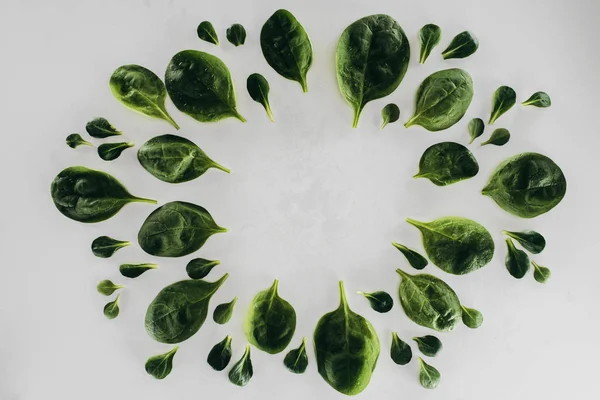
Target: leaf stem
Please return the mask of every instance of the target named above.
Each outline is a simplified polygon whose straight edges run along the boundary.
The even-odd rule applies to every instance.
[[[347,309],[348,307],[344,286],[344,284],[342,280],[339,281],[340,299],[340,305],[344,307],[344,309]]]
[[[269,118],[270,122],[275,122],[272,112],[272,111],[268,102],[264,104],[264,107]]]
[[[418,118],[417,117],[416,115],[412,117],[404,124],[405,128],[409,128],[410,126],[414,125],[414,121]]]
[[[212,164],[213,167],[220,170],[225,172],[227,173],[231,173],[231,170],[213,161]]]
[[[421,222],[410,218],[406,218],[406,221],[410,224],[418,228],[422,227],[425,225]]]
[[[241,121],[242,122],[247,122],[247,121],[238,111],[234,109],[233,112],[234,117]]]
[[[306,79],[302,77],[300,82],[303,92],[306,93],[308,92]]]
[[[358,108],[354,110],[354,115],[353,126],[351,127],[356,128],[357,128],[358,123],[362,109],[360,108]]]
[[[137,197],[133,196],[135,197],[132,197],[132,201],[135,202],[140,202],[153,204],[157,204],[157,201],[152,199],[143,198]]]

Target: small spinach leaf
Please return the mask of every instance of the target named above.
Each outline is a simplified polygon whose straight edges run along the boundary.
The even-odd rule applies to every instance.
[[[393,300],[391,296],[386,292],[382,291],[378,291],[370,293],[367,293],[360,291],[356,293],[363,295],[369,302],[372,309],[377,312],[382,313],[386,313],[390,311],[393,306]]]
[[[188,276],[192,279],[202,279],[208,275],[214,267],[220,264],[220,260],[208,260],[201,258],[198,258],[190,260],[186,266],[186,272]]]
[[[213,320],[218,324],[226,324],[231,318],[233,314],[234,307],[239,297],[235,297],[231,302],[217,305],[213,313]]]
[[[490,144],[497,146],[502,146],[509,142],[510,138],[510,133],[507,129],[503,128],[499,128],[494,130],[490,137],[487,141],[481,143],[481,147],[482,146]]]
[[[470,139],[469,144],[470,144],[477,138],[481,136],[484,132],[484,123],[482,119],[480,118],[474,118],[469,122],[468,127],[468,129],[470,137]]]
[[[291,372],[297,374],[301,374],[305,372],[307,368],[308,364],[308,358],[306,350],[306,344],[307,338],[303,337],[301,345],[297,349],[293,349],[288,352],[285,357],[283,362],[286,368]]]
[[[421,28],[419,32],[420,52],[420,64],[424,64],[426,60],[429,56],[432,50],[440,43],[441,37],[442,32],[440,27],[434,24],[427,24]]]
[[[103,280],[98,283],[97,288],[98,293],[99,293],[105,296],[109,296],[112,295],[116,290],[126,287],[122,285],[118,285],[114,284],[111,280]]]
[[[390,352],[391,359],[398,365],[406,365],[411,361],[412,357],[412,351],[410,346],[405,342],[399,338],[396,332],[392,332],[392,342]]]
[[[523,106],[527,106],[529,105],[541,108],[546,108],[551,106],[551,100],[550,96],[546,93],[541,91],[538,91],[531,95],[526,101],[522,103]]]
[[[245,351],[241,359],[234,364],[228,375],[230,382],[238,386],[246,386],[249,382],[253,375],[253,368],[251,360],[250,349],[250,345],[246,345]]]
[[[438,370],[432,366],[426,363],[423,359],[419,357],[420,367],[419,375],[419,379],[421,386],[427,389],[435,389],[438,385],[440,381],[441,376]]]
[[[198,25],[197,30],[197,34],[200,39],[207,42],[217,45],[219,44],[218,36],[211,22],[207,21],[203,21]]]
[[[383,121],[380,129],[382,129],[390,123],[393,123],[399,120],[400,115],[400,111],[399,107],[395,104],[389,103],[382,109],[381,113]]]
[[[231,347],[232,337],[228,335],[222,341],[214,345],[210,351],[207,357],[207,362],[213,369],[217,371],[221,371],[226,368],[230,361],[232,356],[232,349]]]
[[[167,377],[171,372],[173,367],[173,359],[175,355],[179,348],[179,345],[174,348],[166,353],[150,357],[146,362],[145,367],[146,372],[150,375],[157,379],[163,379]]]
[[[550,269],[545,267],[541,266],[534,261],[532,259],[531,263],[534,268],[534,279],[539,283],[546,283],[549,278],[550,280],[551,274],[551,273]]]
[[[262,104],[271,122],[275,122],[273,116],[270,106],[268,95],[269,95],[270,87],[268,81],[262,75],[257,73],[252,73],[247,79],[247,90],[251,98],[258,103]]]
[[[119,304],[120,294],[118,294],[115,299],[114,301],[107,303],[104,307],[103,312],[106,318],[110,320],[114,319],[118,316],[120,311]]]
[[[122,132],[117,130],[110,124],[108,120],[102,117],[98,117],[90,121],[86,124],[86,130],[89,135],[95,138],[100,139],[106,138],[108,137],[122,135]]]
[[[475,309],[466,307],[461,304],[462,314],[462,318],[463,324],[472,329],[478,328],[482,325],[483,321],[483,317],[482,313]]]
[[[244,27],[240,24],[234,24],[226,30],[226,36],[229,42],[236,46],[236,47],[244,44],[246,39],[246,31]]]
[[[120,264],[119,270],[122,276],[130,278],[134,278],[138,277],[148,270],[158,268],[158,264],[146,263],[140,264]]]
[[[428,264],[428,260],[416,251],[409,248],[401,244],[392,241],[392,245],[398,249],[405,257],[412,267],[418,270],[424,269]]]
[[[74,133],[76,134],[71,134],[66,137],[66,143],[69,147],[74,148],[76,148],[83,145],[93,147],[95,146],[91,143],[83,139],[80,134]]]
[[[102,258],[108,258],[112,256],[116,251],[131,244],[129,241],[122,241],[111,238],[107,236],[100,236],[93,241],[91,245],[91,249],[93,254],[97,257]]]
[[[414,337],[413,339],[417,344],[418,347],[422,354],[430,357],[434,357],[443,349],[443,345],[440,339],[435,336],[431,335],[426,335],[421,337]]]
[[[507,231],[503,231],[504,234],[518,241],[520,245],[528,251],[533,254],[537,254],[541,253],[544,249],[546,245],[545,238],[541,234],[537,232],[532,230],[519,232]]]
[[[477,161],[473,154],[464,146],[458,143],[452,142],[442,142],[433,145],[426,149],[421,158],[419,164],[419,172],[413,178],[427,178],[433,183],[438,186],[445,186],[471,178],[477,175],[479,171],[479,166]]]
[[[465,58],[471,55],[477,51],[479,44],[478,40],[471,32],[465,31],[460,33],[453,38],[451,42],[442,54],[444,59],[456,59]]]
[[[524,251],[517,249],[511,239],[507,237],[506,242],[508,251],[505,260],[505,264],[506,268],[511,275],[516,278],[519,279],[523,278],[529,270],[529,263],[530,263],[528,255]]]
[[[490,125],[494,123],[498,118],[506,112],[513,107],[516,102],[516,94],[514,90],[510,87],[506,86],[500,86],[495,92],[493,98],[493,106],[489,122]]]
[[[106,143],[99,146],[97,150],[99,157],[105,161],[111,161],[117,159],[125,149],[135,146],[133,142],[121,142],[119,143]]]

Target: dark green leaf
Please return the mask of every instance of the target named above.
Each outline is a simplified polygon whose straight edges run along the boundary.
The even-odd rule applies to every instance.
[[[337,309],[322,316],[318,322],[314,332],[314,344],[316,360],[319,373],[327,383],[339,392],[348,395],[355,395],[361,392],[368,386],[380,352],[380,345],[378,337],[371,323],[363,317],[353,312],[349,307],[346,299],[343,282],[339,281],[340,295],[340,304]]]
[[[391,359],[398,365],[406,365],[411,361],[412,357],[412,351],[410,346],[405,342],[399,338],[396,332],[392,332],[392,342],[390,352]]]
[[[268,82],[261,74],[255,73],[250,75],[247,79],[247,90],[251,98],[258,103],[262,104],[271,122],[275,122],[274,121],[268,97],[270,89],[270,87]]]
[[[435,357],[443,349],[443,345],[440,339],[435,336],[431,335],[426,335],[421,337],[414,337],[413,339],[417,344],[418,347],[422,354],[431,357]]]
[[[80,134],[74,133],[76,134],[71,134],[66,137],[66,143],[69,147],[74,148],[76,148],[82,145],[89,146],[93,147],[93,144],[83,139]]]
[[[442,32],[440,27],[434,24],[428,24],[423,26],[419,32],[420,52],[420,63],[424,64],[426,60],[429,56],[433,48],[434,48],[440,43],[441,37]]]
[[[507,129],[503,128],[495,129],[490,137],[487,141],[481,143],[481,147],[482,146],[490,144],[497,146],[502,146],[506,144],[510,139],[510,133]]]
[[[226,36],[229,42],[236,46],[236,47],[244,44],[246,39],[246,31],[244,27],[240,24],[234,24],[226,30]]]
[[[283,362],[286,368],[291,372],[297,374],[301,374],[305,372],[307,368],[308,364],[308,358],[306,350],[306,342],[308,338],[304,337],[301,344],[297,349],[293,349],[288,352],[285,357]]]
[[[86,130],[89,135],[95,138],[100,139],[106,138],[108,137],[122,135],[122,132],[117,130],[111,125],[107,119],[99,117],[89,121],[86,125]]]
[[[419,172],[413,178],[427,178],[433,183],[438,186],[445,186],[471,178],[477,175],[479,171],[479,166],[477,161],[473,154],[463,145],[453,142],[442,142],[433,145],[426,149],[421,158],[419,164]]]
[[[514,244],[510,238],[507,238],[506,240],[508,251],[505,260],[505,265],[509,273],[515,278],[520,279],[525,276],[529,269],[529,258],[525,252],[516,248]]]
[[[494,123],[498,118],[506,112],[513,107],[516,102],[516,95],[515,91],[511,88],[507,86],[500,86],[495,92],[493,98],[493,106],[489,122],[490,125]]]
[[[475,139],[479,137],[483,134],[485,125],[484,124],[483,120],[480,118],[474,118],[469,122],[468,127],[470,138],[469,144],[471,144]]]
[[[114,319],[118,316],[120,311],[119,304],[120,294],[118,294],[114,301],[107,303],[104,307],[103,312],[106,318],[110,320]]]
[[[551,271],[547,268],[539,265],[534,261],[532,259],[531,263],[534,268],[534,279],[539,283],[546,283],[547,281],[551,276]]]
[[[174,283],[162,289],[148,307],[145,318],[145,328],[150,337],[159,342],[172,344],[181,342],[193,336],[201,327],[205,321],[208,313],[210,299],[230,275],[226,274],[215,282],[207,282],[203,280],[185,280]]]
[[[231,318],[233,314],[234,307],[239,297],[235,297],[231,302],[217,305],[213,313],[213,320],[218,324],[226,324]]]
[[[342,34],[339,40],[336,51],[336,67],[338,83],[341,92],[346,101],[354,108],[353,128],[357,126],[360,115],[365,105],[369,102],[389,95],[399,86],[408,68],[410,56],[410,47],[408,39],[399,24],[390,15],[378,14],[361,18],[347,27]]]
[[[115,291],[125,287],[122,285],[117,285],[112,282],[113,281],[107,280],[103,280],[98,283],[97,288],[98,293],[102,294],[103,295],[108,296],[112,295]]]
[[[517,232],[507,231],[503,231],[504,234],[518,241],[520,245],[524,247],[528,251],[533,254],[538,254],[542,252],[546,246],[546,242],[544,237],[539,233],[535,231],[529,230],[527,231]]]
[[[482,313],[477,310],[472,308],[468,308],[462,305],[461,304],[462,314],[462,320],[465,325],[470,328],[473,329],[479,328],[483,322],[483,317]]]
[[[198,258],[190,260],[186,266],[186,272],[188,276],[192,279],[202,279],[208,275],[214,267],[220,264],[220,260],[208,260],[201,258]]]
[[[145,367],[146,372],[150,375],[157,379],[163,379],[171,373],[173,365],[173,359],[179,347],[178,346],[166,353],[150,357],[146,362]]]
[[[441,376],[438,370],[432,366],[428,364],[419,357],[420,366],[419,377],[420,384],[427,389],[434,389],[438,386]]]
[[[99,157],[105,161],[111,161],[117,159],[125,149],[135,146],[133,142],[121,142],[119,143],[107,143],[103,144],[98,147],[98,153]]]
[[[251,360],[250,349],[250,345],[246,345],[245,351],[241,359],[234,364],[228,375],[230,382],[238,386],[242,387],[247,385],[251,379],[253,375],[253,368]]]
[[[200,39],[207,42],[217,45],[219,44],[218,36],[211,22],[207,21],[202,21],[197,28],[197,34]]]
[[[356,293],[363,295],[369,302],[373,310],[380,313],[386,313],[390,311],[393,306],[393,300],[391,296],[386,292],[382,291],[378,291],[370,293],[360,291]]]
[[[551,99],[548,94],[544,92],[538,91],[531,95],[529,99],[522,103],[523,106],[527,106],[529,105],[541,108],[546,108],[551,106]]]
[[[567,187],[566,179],[559,166],[546,156],[536,153],[522,153],[507,159],[498,166],[491,176],[486,186],[482,189],[481,193],[492,198],[505,211],[523,218],[532,218],[545,213],[558,205],[565,195]]]
[[[232,356],[232,350],[231,345],[232,337],[228,335],[220,342],[214,345],[210,351],[207,358],[207,362],[213,369],[217,371],[221,371],[226,368],[230,361]]]
[[[120,265],[119,271],[124,277],[133,278],[139,277],[140,275],[149,270],[158,268],[158,264],[145,263],[140,264],[124,264]]]
[[[91,247],[93,254],[98,257],[103,258],[108,258],[112,256],[116,251],[131,244],[129,241],[122,241],[111,238],[107,236],[100,236],[93,241]]]
[[[444,59],[456,59],[465,58],[471,55],[477,51],[479,44],[478,40],[471,32],[465,31],[460,33],[454,37],[448,47],[444,51],[442,55]]]
[[[382,113],[383,122],[381,126],[381,130],[382,129],[390,123],[395,123],[393,122],[399,121],[398,120],[400,116],[400,111],[399,107],[395,104],[391,103],[388,103],[382,110],[381,115]]]
[[[428,264],[428,260],[416,251],[409,248],[401,244],[392,241],[393,246],[397,248],[405,257],[412,267],[418,270],[424,269]]]

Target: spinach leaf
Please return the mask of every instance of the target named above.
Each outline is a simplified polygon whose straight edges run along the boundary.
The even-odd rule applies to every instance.
[[[304,92],[307,92],[307,87],[306,76],[312,64],[313,59],[312,46],[309,38],[304,28],[290,12],[283,9],[278,10],[266,21],[261,30],[260,39],[261,48],[264,56],[268,64],[278,73],[285,78],[296,81],[301,85]]]
[[[114,319],[118,316],[120,311],[119,304],[120,294],[118,294],[114,301],[107,303],[104,307],[103,312],[106,318],[110,320]]]
[[[125,204],[133,202],[142,202],[156,204],[155,200],[141,198],[131,195],[119,181],[107,173],[80,166],[67,167],[55,177],[51,185],[51,195],[57,209],[65,216],[76,221],[88,223],[101,222],[114,216]]]
[[[138,277],[148,270],[158,268],[158,264],[146,263],[140,264],[120,264],[119,270],[122,276],[130,278],[134,278]]]
[[[91,143],[83,139],[80,134],[74,133],[76,134],[71,134],[66,137],[66,143],[69,147],[74,148],[76,148],[82,145],[93,147],[95,146]]]
[[[111,238],[107,236],[100,236],[93,241],[91,245],[91,249],[93,254],[97,257],[102,258],[108,258],[112,256],[116,251],[131,244],[129,241],[122,241]]]
[[[522,103],[523,106],[527,106],[529,105],[541,108],[546,108],[551,106],[551,100],[550,96],[546,93],[541,91],[538,91],[531,95],[526,101]]]
[[[119,143],[107,143],[103,144],[98,147],[98,153],[99,157],[105,161],[111,161],[117,159],[125,149],[135,146],[133,142],[121,142]]]
[[[232,350],[231,345],[232,337],[228,335],[222,341],[214,345],[210,351],[207,357],[207,362],[213,369],[217,371],[221,371],[227,367],[231,359],[232,355]]]
[[[208,275],[214,267],[220,264],[220,260],[208,260],[201,258],[198,258],[190,260],[186,266],[186,272],[188,276],[192,279],[202,279]]]
[[[107,280],[103,280],[98,283],[97,288],[98,293],[99,293],[105,296],[109,296],[112,295],[116,290],[126,287],[122,285],[117,285],[112,282],[113,281]]]
[[[207,21],[203,21],[198,25],[197,30],[197,34],[200,39],[207,42],[217,45],[219,44],[218,36],[211,22]]]
[[[399,269],[395,270],[401,277],[401,282],[399,288],[399,299],[403,309],[408,318],[419,325],[439,331],[452,331],[457,325],[461,317],[461,309],[459,300],[456,294],[449,285],[440,279],[432,275],[424,274],[410,275]]]
[[[141,146],[137,154],[138,160],[144,169],[157,178],[163,181],[171,183],[180,183],[189,181],[197,178],[202,175],[210,168],[215,168],[228,173],[231,171],[217,163],[207,156],[196,144],[189,140],[175,135],[167,134],[152,138]]]
[[[391,103],[388,103],[382,110],[381,115],[382,113],[383,122],[380,129],[382,129],[390,123],[395,123],[393,122],[399,121],[398,120],[400,116],[400,111],[399,107],[395,104]]]
[[[427,178],[433,183],[438,186],[445,186],[474,177],[479,171],[479,166],[473,154],[464,146],[458,143],[452,142],[442,142],[433,145],[426,149],[421,158],[419,164],[419,171],[413,178]]]
[[[179,345],[174,348],[166,353],[150,357],[146,362],[145,367],[146,372],[150,375],[157,379],[163,379],[171,373],[173,365],[173,359],[175,355],[179,348]]]
[[[426,335],[421,337],[414,337],[413,339],[417,344],[418,347],[422,354],[430,357],[434,357],[443,349],[443,345],[440,339],[435,336],[431,335]]]
[[[539,265],[534,261],[532,259],[531,263],[534,268],[534,279],[539,283],[546,283],[549,278],[551,277],[551,273],[550,269],[547,268]]]
[[[108,137],[122,135],[122,132],[117,130],[110,124],[108,120],[102,117],[98,117],[90,121],[86,124],[86,130],[89,135],[95,138],[100,139],[106,138]]]
[[[236,385],[241,387],[246,386],[249,382],[253,375],[253,368],[251,360],[250,349],[250,345],[246,345],[245,351],[241,359],[234,364],[228,375],[230,382]]]
[[[522,153],[509,158],[500,164],[491,176],[486,186],[482,189],[481,193],[492,198],[505,211],[523,218],[532,218],[547,212],[559,204],[565,195],[567,187],[566,179],[560,167],[549,158],[538,153]]]
[[[440,43],[441,37],[442,32],[440,27],[434,24],[427,24],[421,28],[419,32],[420,52],[420,64],[424,64],[426,60],[429,56],[432,50]]]
[[[261,350],[271,354],[275,354],[284,350],[290,342],[295,331],[296,323],[296,312],[290,303],[280,297],[278,293],[278,285],[279,281],[275,279],[273,285],[269,288],[258,293],[253,299],[245,319],[244,328],[246,336],[249,342]]]
[[[463,324],[472,329],[478,328],[482,325],[483,321],[483,317],[482,313],[475,309],[466,307],[461,304],[462,314],[462,320]]]
[[[444,51],[442,55],[444,59],[454,59],[465,58],[471,55],[477,51],[479,44],[478,40],[471,32],[465,31],[460,33],[454,37],[448,47]]]
[[[244,44],[246,39],[246,31],[244,27],[240,24],[234,24],[226,30],[226,36],[229,42],[236,46],[236,47]]]
[[[398,249],[405,257],[412,267],[418,270],[424,269],[428,264],[428,260],[416,251],[409,248],[401,244],[392,241],[392,245]]]
[[[506,112],[513,107],[516,102],[516,95],[515,91],[511,88],[507,86],[500,86],[495,92],[493,98],[493,106],[489,122],[490,125],[494,123],[498,118]]]
[[[484,132],[484,123],[482,119],[480,118],[474,118],[469,122],[468,127],[468,129],[470,137],[470,139],[469,144],[470,144],[477,138],[481,136]]]
[[[207,210],[200,206],[191,203],[175,201],[165,204],[154,211],[147,217],[138,234],[138,241],[142,249],[148,254],[161,257],[180,257],[193,253],[202,247],[209,237],[216,233],[227,232],[227,229],[218,226]]]
[[[392,342],[390,352],[391,359],[398,365],[406,365],[411,361],[412,357],[412,351],[410,346],[405,342],[399,338],[396,332],[392,332]]]
[[[268,97],[270,89],[269,83],[262,75],[257,73],[252,73],[247,79],[247,90],[251,98],[258,103],[262,104],[271,122],[274,122],[274,120],[269,101]]]
[[[506,240],[508,251],[505,260],[505,265],[509,273],[515,278],[520,279],[525,276],[529,269],[529,258],[525,252],[516,248],[514,244],[510,238],[507,238]]]
[[[438,386],[441,376],[438,370],[432,366],[426,363],[423,359],[419,357],[420,366],[419,377],[420,384],[427,389],[434,389]]]
[[[494,242],[489,232],[481,225],[472,220],[460,217],[445,217],[426,223],[407,218],[407,222],[419,229],[422,234],[423,244],[428,257],[433,263],[445,272],[457,275],[463,275],[474,271],[487,265],[492,259],[494,252]]]
[[[316,360],[319,373],[327,383],[339,392],[348,395],[355,395],[361,392],[368,386],[380,352],[380,343],[376,332],[370,322],[363,317],[353,312],[349,307],[346,299],[343,282],[339,281],[340,303],[337,309],[323,315],[317,324],[314,334],[314,344]]]
[[[234,307],[239,297],[235,297],[231,302],[217,305],[213,313],[213,320],[218,324],[226,324],[231,318],[233,314]]]
[[[208,311],[210,299],[230,275],[226,274],[216,282],[207,282],[203,280],[184,280],[169,285],[162,289],[148,307],[145,318],[145,328],[149,336],[159,342],[172,344],[181,342],[188,339],[198,331],[205,321]]]
[[[520,245],[528,251],[533,254],[538,254],[542,252],[546,246],[546,242],[544,237],[539,233],[535,231],[531,230],[519,232],[508,231],[504,230],[503,233],[508,236],[518,241]]]
[[[370,293],[367,293],[360,291],[356,293],[363,295],[369,302],[372,309],[377,312],[382,313],[386,313],[390,311],[393,306],[393,300],[391,296],[386,292],[382,291],[378,291]]]
[[[482,146],[490,144],[497,146],[502,146],[506,144],[510,139],[510,133],[507,129],[503,128],[499,128],[495,130],[487,141],[481,143],[481,147]]]
[[[233,84],[229,70],[225,64],[217,57],[207,53],[193,50],[186,50],[178,53],[173,57],[167,67],[165,78],[166,89],[175,106],[182,112],[201,122],[213,122],[230,117],[236,118],[243,122],[247,121],[239,114],[236,108],[236,98]]]
[[[291,372],[297,374],[301,374],[305,372],[307,368],[308,364],[308,358],[306,350],[306,346],[307,338],[303,337],[301,345],[297,349],[293,349],[288,352],[285,357],[283,362],[286,368]]]
[[[459,69],[448,69],[433,73],[422,82],[417,92],[415,114],[404,124],[407,128],[413,125],[419,125],[430,131],[438,131],[446,129],[457,123],[463,116],[466,112],[471,102],[473,95],[473,82],[471,77],[466,71]]]
[[[167,94],[164,84],[158,76],[151,71],[139,65],[125,65],[116,69],[111,76],[109,84],[114,97],[126,106],[140,113],[151,117],[165,120],[178,130],[180,128],[168,113],[165,106],[165,102]]]
[[[390,15],[378,14],[361,18],[347,27],[342,34],[339,40],[336,51],[336,69],[339,88],[344,98],[354,108],[354,116],[353,127],[357,127],[360,115],[365,105],[370,101],[384,97],[392,93],[400,84],[408,68],[410,56],[410,48],[409,41],[399,24]]]

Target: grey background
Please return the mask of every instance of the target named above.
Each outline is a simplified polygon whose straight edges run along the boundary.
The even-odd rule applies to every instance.
[[[234,359],[241,355],[245,343],[241,323],[251,297],[279,277],[281,294],[297,308],[298,326],[292,347],[311,334],[318,318],[338,305],[337,280],[344,279],[351,307],[371,320],[381,338],[381,357],[371,383],[361,398],[456,399],[597,398],[598,329],[597,202],[597,95],[600,65],[596,24],[600,9],[598,1],[365,1],[141,1],[24,1],[3,0],[0,6],[0,36],[2,40],[2,190],[0,224],[2,267],[0,350],[0,400],[69,399],[196,399],[200,398],[265,399],[343,398],[319,378],[311,351],[309,368],[305,376],[293,376],[281,364],[284,354],[269,356],[253,348],[255,376],[245,389],[230,385],[224,373],[214,373],[204,361],[209,348],[227,334],[233,335]],[[200,203],[230,232],[213,237],[196,256],[222,260],[211,280],[228,271],[232,276],[214,298],[213,305],[240,297],[232,322],[218,327],[210,319],[196,336],[181,344],[172,374],[164,381],[154,381],[143,371],[146,358],[171,348],[152,341],[142,328],[146,306],[164,285],[185,277],[184,266],[191,257],[169,260],[150,258],[135,244],[107,260],[93,258],[88,245],[99,234],[135,241],[138,228],[154,207],[146,204],[128,205],[112,220],[90,225],[69,221],[56,211],[49,196],[49,183],[58,172],[69,165],[84,165],[113,173],[136,195],[156,198],[160,204],[177,199]],[[196,181],[175,186],[158,181],[138,166],[134,149],[112,163],[103,162],[90,147],[71,150],[63,144],[66,134],[83,131],[87,120],[104,115],[138,146],[155,135],[175,132],[167,123],[136,114],[118,103],[108,90],[108,77],[119,64],[141,63],[161,76],[171,56],[181,49],[200,49],[221,57],[229,66],[237,89],[239,110],[248,120],[247,124],[231,119],[214,124],[200,124],[166,104],[185,135],[233,173],[212,170]],[[398,306],[386,315],[375,314],[355,291],[388,290],[396,299],[398,267],[411,271],[401,255],[389,244],[393,239],[421,249],[419,233],[403,221],[407,217],[429,220],[448,215],[466,216],[484,224],[493,235],[498,249],[490,266],[468,276],[451,276],[430,265],[425,271],[441,277],[454,287],[463,302],[484,312],[486,322],[478,331],[461,327],[449,334],[440,334],[445,350],[432,362],[444,376],[438,390],[426,391],[418,385],[416,361],[402,368],[393,364],[388,355],[392,330],[405,339],[431,332],[410,322]],[[351,129],[352,111],[339,95],[334,68],[335,45],[343,29],[354,20],[373,13],[388,13],[397,19],[410,38],[412,50],[411,67],[397,92],[367,105],[357,129]],[[422,150],[439,141],[467,142],[466,124],[472,117],[489,117],[492,92],[503,83],[515,87],[520,102],[539,89],[551,94],[554,106],[546,110],[516,106],[495,124],[514,133],[505,147],[471,145],[482,169],[474,179],[444,188],[413,178]],[[497,164],[505,158],[522,151],[537,151],[549,155],[564,169],[569,185],[566,199],[552,212],[530,221],[510,216],[478,193]],[[476,94],[466,117],[451,129],[434,134],[416,126],[407,130],[399,122],[379,132],[381,107],[395,101],[402,110],[401,123],[413,113],[413,97],[419,83],[433,71],[454,66],[466,68],[473,76]],[[298,84],[278,76],[264,61],[257,41],[262,24],[277,8],[289,8],[304,25],[313,42],[314,64],[308,75],[309,94],[303,94]],[[553,277],[545,287],[529,276],[517,282],[504,269],[505,246],[500,230],[537,229],[547,237],[548,249],[534,259],[552,269]],[[262,109],[245,92],[245,78],[254,71],[264,74],[271,83],[271,101],[276,123],[270,123]],[[471,29],[481,41],[479,52],[467,59],[443,61],[439,55],[456,33]],[[95,284],[106,277],[127,285],[121,296],[121,316],[109,322],[101,310],[108,300],[95,292]],[[443,27],[443,39],[424,66],[418,65],[418,28],[431,21]],[[160,268],[132,281],[120,276],[117,267],[121,262],[158,262]],[[222,42],[217,48],[196,38],[196,24],[205,19],[212,21]],[[235,48],[225,40],[225,28],[238,21],[248,29],[247,45]]]

